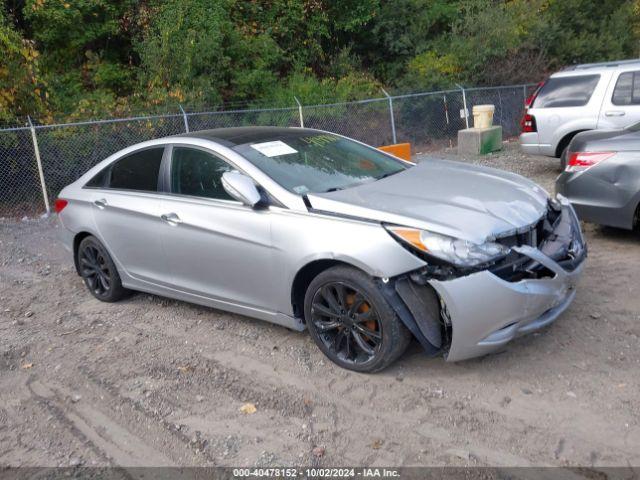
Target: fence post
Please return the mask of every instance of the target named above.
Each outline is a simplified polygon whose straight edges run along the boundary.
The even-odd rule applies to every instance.
[[[294,100],[295,100],[298,106],[299,113],[299,117],[300,127],[303,128],[304,128],[304,123],[302,106],[300,102],[296,96],[294,96]]]
[[[42,192],[47,215],[50,214],[50,207],[44,176],[41,159],[36,133],[34,126],[31,120],[30,116],[28,116],[28,121],[30,128],[34,149]]]
[[[181,104],[179,104],[179,107],[182,113],[183,117],[184,124],[186,133],[189,133],[189,129],[188,120],[186,113]]]
[[[381,88],[382,92],[384,93],[388,100],[389,104],[390,120],[391,124],[392,134],[393,143],[396,144],[397,142],[395,123],[393,107],[393,100],[392,98],[387,92],[384,88]]]
[[[466,93],[464,89],[465,88],[458,84],[455,85],[462,91],[463,99],[464,116],[465,120],[465,124],[467,129],[469,128],[468,114],[466,98]]]
[[[450,124],[449,117],[448,107],[446,95],[443,95],[443,100],[445,116],[446,122],[448,126]]]

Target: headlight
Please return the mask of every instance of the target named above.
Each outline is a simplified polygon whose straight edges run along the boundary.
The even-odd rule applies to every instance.
[[[387,228],[395,237],[421,251],[459,267],[472,267],[497,260],[507,255],[511,249],[498,243],[490,242],[479,244],[419,229],[404,227],[392,227]]]

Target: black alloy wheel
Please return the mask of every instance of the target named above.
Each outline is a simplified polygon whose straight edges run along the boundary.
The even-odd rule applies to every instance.
[[[120,276],[114,263],[104,246],[94,236],[87,236],[81,241],[77,251],[77,262],[79,274],[81,275],[87,287],[93,296],[102,301],[109,302],[114,302],[124,297],[129,292],[122,285]]]
[[[85,280],[88,287],[96,296],[103,296],[108,293],[111,287],[111,272],[103,254],[95,245],[89,244],[80,251],[80,261],[81,275]]]
[[[320,334],[320,338],[327,348],[331,349],[342,361],[350,363],[364,363],[371,360],[379,349],[382,341],[382,328],[376,311],[367,300],[363,293],[354,286],[341,282],[332,282],[326,284],[315,293],[311,306],[312,321],[316,329]]]
[[[375,278],[356,268],[344,265],[337,265],[321,272],[311,281],[307,289],[304,302],[305,320],[311,337],[318,347],[331,361],[344,368],[356,371],[369,373],[379,371],[392,364],[405,351],[411,340],[412,336],[385,298]]]

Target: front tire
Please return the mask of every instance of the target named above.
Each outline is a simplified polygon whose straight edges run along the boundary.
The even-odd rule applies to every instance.
[[[129,291],[122,286],[121,280],[115,264],[108,253],[106,249],[96,237],[92,236],[88,236],[80,242],[77,252],[77,263],[81,277],[82,277],[86,286],[94,297],[104,302],[115,302],[127,296]]]
[[[369,373],[379,371],[387,367],[403,354],[410,342],[412,336],[383,296],[373,279],[365,273],[354,268],[339,266],[322,271],[310,284],[305,295],[305,318],[311,337],[323,353],[333,362],[346,369]]]

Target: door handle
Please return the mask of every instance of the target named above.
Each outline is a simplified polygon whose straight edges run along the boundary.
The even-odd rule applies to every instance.
[[[107,202],[106,199],[97,199],[99,200],[95,200],[94,203],[98,208],[103,209],[107,206]]]
[[[606,111],[604,116],[611,117],[624,116],[626,112],[622,111]]]
[[[160,216],[161,220],[169,224],[169,225],[176,226],[181,223],[182,223],[182,221],[177,214],[173,213],[169,213],[167,214],[163,214]]]

